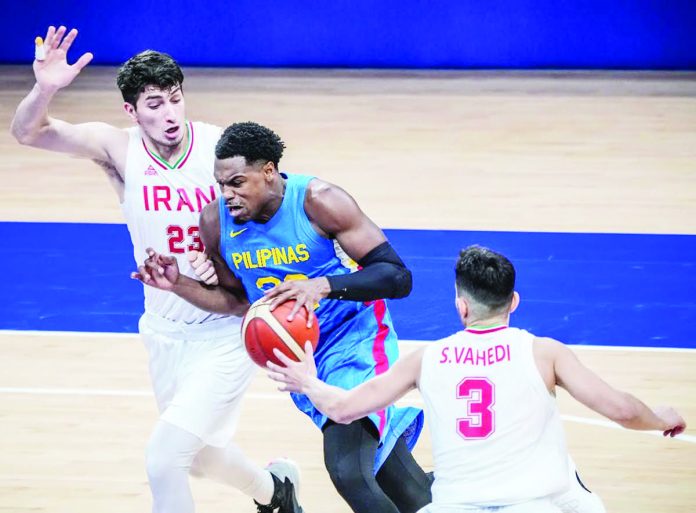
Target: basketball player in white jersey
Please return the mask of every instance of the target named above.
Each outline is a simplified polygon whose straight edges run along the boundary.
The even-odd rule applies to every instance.
[[[131,58],[119,70],[117,82],[123,96],[125,112],[136,126],[125,130],[100,122],[73,124],[48,116],[48,108],[57,91],[69,85],[93,57],[87,52],[71,66],[65,57],[78,31],[49,27],[44,46],[45,54],[33,62],[36,84],[18,106],[10,131],[21,144],[91,159],[103,167],[119,198],[133,244],[136,264],[144,259],[147,246],[175,256],[186,275],[196,276],[188,260],[205,259],[198,231],[199,211],[219,194],[213,175],[214,148],[221,131],[217,126],[186,121],[182,71],[169,55],[147,50]],[[151,436],[145,457],[155,513],[193,513],[194,506],[188,479],[189,473],[216,479],[233,486],[255,499],[260,512],[301,513],[295,494],[298,474],[296,466],[288,460],[276,460],[265,470],[250,462],[232,440],[238,419],[241,399],[252,378],[254,367],[240,341],[239,317],[216,315],[198,309],[177,296],[149,287],[145,288],[145,311],[138,326],[149,355],[150,373],[160,416]],[[237,298],[234,311],[242,315],[248,306],[245,298]]]
[[[466,329],[403,357],[387,372],[348,391],[328,385],[317,379],[310,344],[306,345],[306,361],[296,363],[275,350],[287,368],[269,363],[271,378],[282,383],[280,390],[306,394],[320,411],[339,423],[349,422],[392,403],[416,386],[424,398],[426,415],[431,432],[435,474],[432,490],[433,502],[419,511],[423,513],[485,512],[494,510],[499,513],[533,513],[560,512],[564,501],[558,497],[569,487],[568,463],[565,440],[554,392],[557,385],[563,387],[576,399],[590,408],[627,428],[641,430],[660,430],[673,437],[685,429],[685,422],[675,410],[663,407],[652,410],[632,395],[614,389],[581,363],[571,350],[558,341],[536,337],[529,332],[508,326],[510,314],[518,305],[520,296],[514,291],[515,269],[507,258],[486,248],[472,246],[462,251],[456,266],[456,306]]]

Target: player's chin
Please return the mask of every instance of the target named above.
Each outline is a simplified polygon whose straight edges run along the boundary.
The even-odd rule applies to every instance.
[[[250,220],[250,216],[248,211],[242,207],[236,207],[234,208],[228,207],[228,210],[235,223],[239,224],[244,223]]]

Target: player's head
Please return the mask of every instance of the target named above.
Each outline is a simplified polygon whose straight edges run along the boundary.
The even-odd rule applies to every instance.
[[[461,250],[455,269],[455,279],[457,298],[457,307],[465,324],[474,320],[482,320],[507,315],[515,309],[519,301],[519,297],[515,290],[515,268],[508,258],[501,254],[484,247],[474,245]]]
[[[158,144],[166,146],[175,146],[181,143],[186,132],[185,117],[185,105],[182,87],[184,76],[178,64],[167,54],[151,50],[146,50],[129,59],[118,71],[117,84],[123,96],[125,110],[151,140]]]
[[[286,144],[272,130],[253,122],[234,123],[225,129],[216,146],[215,177],[221,188],[224,200],[236,223],[242,223],[252,220],[262,221],[270,218],[282,201],[284,190],[283,182],[278,172],[278,164]]]

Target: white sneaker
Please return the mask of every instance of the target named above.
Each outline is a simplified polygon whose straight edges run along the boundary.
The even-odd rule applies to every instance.
[[[274,491],[270,504],[266,505],[262,505],[255,501],[258,513],[303,513],[303,509],[299,504],[297,498],[299,483],[300,472],[298,467],[292,460],[281,458],[271,462],[266,468],[271,474],[274,484]]]
[[[290,479],[295,488],[295,492],[299,494],[300,472],[299,466],[292,460],[285,458],[279,458],[272,461],[265,469],[278,477],[281,482],[284,482],[286,477]]]

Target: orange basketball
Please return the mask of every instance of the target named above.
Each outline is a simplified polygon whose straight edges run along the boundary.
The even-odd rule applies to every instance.
[[[299,361],[303,358],[305,341],[310,341],[315,349],[319,338],[319,329],[318,320],[313,311],[309,314],[313,317],[312,327],[307,329],[307,309],[301,308],[291,323],[286,320],[295,303],[294,299],[277,306],[271,313],[270,308],[270,301],[262,298],[251,305],[242,322],[242,339],[248,353],[253,361],[264,368],[269,360],[277,364],[282,365],[273,353],[273,349],[277,348],[291,359]]]

